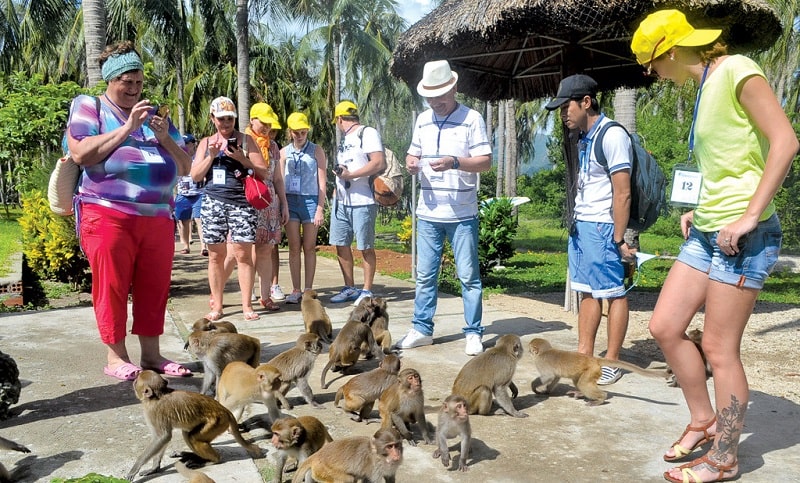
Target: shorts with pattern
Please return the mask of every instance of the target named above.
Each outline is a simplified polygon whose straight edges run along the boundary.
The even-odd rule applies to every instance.
[[[281,240],[281,224],[280,201],[276,194],[272,181],[265,181],[273,202],[265,209],[257,211],[255,244],[267,244],[278,245]]]
[[[203,243],[208,244],[214,244],[225,243],[230,233],[230,241],[234,243],[251,243],[255,242],[256,226],[256,209],[249,205],[241,206],[214,199],[208,196],[204,196],[201,211],[201,218],[203,234]]]

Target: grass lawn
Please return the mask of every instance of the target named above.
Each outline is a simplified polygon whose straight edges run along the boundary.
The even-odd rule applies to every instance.
[[[6,217],[4,212],[0,217],[0,277],[9,276],[11,267],[10,259],[12,255],[22,249],[21,239],[22,237],[21,228],[17,220],[21,214],[21,210],[15,209],[10,211],[10,217]]]

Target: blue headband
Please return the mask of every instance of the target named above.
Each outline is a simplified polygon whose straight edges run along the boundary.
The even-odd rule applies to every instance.
[[[134,51],[130,51],[122,54],[110,56],[104,63],[102,67],[102,77],[107,82],[127,72],[137,70],[143,70],[143,64],[138,54]]]

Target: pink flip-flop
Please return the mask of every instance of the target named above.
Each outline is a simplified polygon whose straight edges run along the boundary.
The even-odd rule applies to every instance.
[[[252,311],[248,311],[248,312],[243,313],[245,321],[252,321],[260,319],[260,317],[257,313]]]
[[[116,378],[123,381],[133,381],[142,371],[143,369],[129,362],[127,362],[117,367],[114,371],[107,366],[104,367],[103,371],[105,375]]]
[[[159,373],[171,376],[186,377],[192,375],[192,372],[180,364],[173,361],[165,360],[158,368],[153,370]]]

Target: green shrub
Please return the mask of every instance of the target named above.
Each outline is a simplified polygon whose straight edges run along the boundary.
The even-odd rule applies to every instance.
[[[513,243],[517,230],[517,220],[512,214],[513,207],[509,198],[496,198],[483,203],[479,212],[479,235],[478,250],[480,271],[483,277],[493,266],[501,265],[514,255]]]
[[[23,251],[29,266],[39,278],[71,283],[76,286],[82,285],[88,278],[88,262],[81,252],[75,232],[74,217],[62,217],[51,213],[45,194],[39,190],[33,190],[22,195],[23,213],[19,220],[22,230]]]

